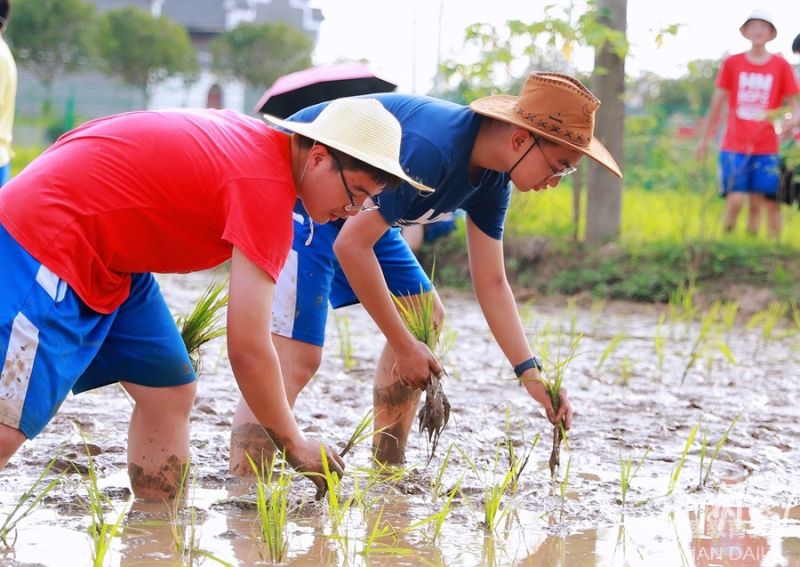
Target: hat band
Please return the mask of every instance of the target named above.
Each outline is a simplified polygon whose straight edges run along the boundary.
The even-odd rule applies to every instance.
[[[553,137],[562,139],[567,142],[574,145],[584,147],[588,147],[591,141],[592,137],[591,133],[586,134],[566,128],[563,122],[541,115],[529,112],[525,110],[517,104],[514,104],[514,111],[519,117],[528,122],[531,126],[545,134]]]

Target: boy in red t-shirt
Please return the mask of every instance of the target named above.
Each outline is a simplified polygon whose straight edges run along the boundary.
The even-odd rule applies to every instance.
[[[768,235],[776,239],[780,236],[781,222],[777,195],[780,172],[778,138],[768,113],[791,101],[796,115],[800,109],[797,99],[798,87],[792,68],[783,58],[766,51],[766,44],[777,36],[777,31],[771,16],[764,10],[755,10],[740,27],[741,34],[752,43],[749,51],[731,56],[724,60],[717,78],[717,86],[712,98],[706,127],[701,133],[696,154],[699,160],[705,157],[709,142],[719,122],[723,106],[727,105],[727,123],[720,151],[720,192],[727,199],[723,226],[728,233],[734,229],[738,215],[744,203],[745,195],[749,195],[748,232],[758,234],[762,207],[766,211]]]
[[[129,113],[94,120],[63,136],[0,191],[0,427],[0,469],[24,442],[41,432],[71,390],[76,393],[120,381],[135,401],[129,432],[128,467],[134,495],[151,501],[174,497],[189,456],[189,416],[196,389],[196,378],[179,334],[151,272],[188,272],[211,268],[231,258],[227,328],[228,353],[238,385],[257,418],[296,469],[311,473],[323,471],[320,442],[302,435],[286,401],[281,370],[268,330],[275,282],[291,248],[294,204],[299,197],[311,219],[319,223],[355,215],[385,187],[405,180],[429,191],[406,176],[399,163],[401,126],[375,99],[343,99],[332,104],[312,122],[303,124],[265,117],[295,134],[287,134],[233,111],[187,110]],[[336,452],[326,447],[330,468],[341,475],[344,464]],[[320,486],[320,476],[310,476]]]

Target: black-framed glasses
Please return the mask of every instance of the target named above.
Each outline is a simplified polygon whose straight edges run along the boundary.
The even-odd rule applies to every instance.
[[[548,166],[551,170],[552,174],[549,178],[558,177],[565,177],[574,173],[577,169],[577,167],[569,165],[565,166],[562,170],[556,170],[545,155],[541,146],[539,143],[540,137],[534,136],[534,145],[538,147],[543,158]]]
[[[370,197],[374,204],[370,206],[360,205],[356,203],[355,199],[356,195],[351,191],[349,187],[343,172],[343,167],[339,159],[333,151],[329,151],[329,154],[335,162],[346,193],[350,202],[350,205],[345,205],[344,210],[348,212],[357,211],[361,212],[366,211],[378,210],[380,205],[377,196],[370,196]]]
[[[573,173],[578,169],[574,166],[566,166],[561,170],[556,170],[545,155],[539,142],[540,138],[537,136],[532,136],[533,142],[529,147],[507,172],[507,175],[511,176],[511,173],[517,166],[534,147],[538,147],[545,162],[553,173],[547,178],[550,179],[557,177],[565,177]]]

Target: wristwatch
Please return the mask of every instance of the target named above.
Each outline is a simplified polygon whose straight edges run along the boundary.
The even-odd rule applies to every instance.
[[[543,366],[538,358],[534,356],[522,362],[514,367],[515,374],[518,378],[522,376],[526,371],[530,369],[535,368],[540,372],[543,370]]]

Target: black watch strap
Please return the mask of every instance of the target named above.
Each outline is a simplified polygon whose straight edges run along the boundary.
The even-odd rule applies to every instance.
[[[530,358],[515,366],[514,369],[515,374],[518,378],[522,376],[527,370],[534,368],[541,372],[543,368],[541,363],[539,359],[535,356]]]

